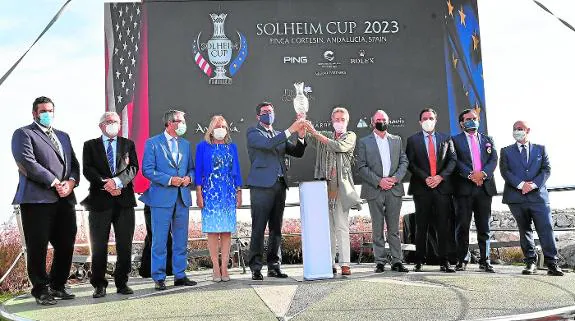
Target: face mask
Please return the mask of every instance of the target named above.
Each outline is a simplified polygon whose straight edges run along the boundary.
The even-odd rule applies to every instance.
[[[469,120],[465,122],[464,121],[463,126],[465,131],[472,131],[477,130],[479,126],[479,122],[476,120]]]
[[[375,123],[375,127],[378,131],[382,131],[382,132],[387,130],[388,128],[388,124],[386,123],[381,122],[377,122]]]
[[[333,122],[333,127],[336,132],[340,134],[346,132],[347,128],[347,123],[343,122],[335,122],[334,124]]]
[[[106,134],[112,137],[113,137],[117,136],[120,127],[118,123],[113,123],[105,126],[105,130]]]
[[[181,136],[185,134],[187,127],[185,123],[181,122],[179,122],[177,128],[176,127],[175,131],[178,136]]]
[[[436,123],[436,121],[428,119],[428,120],[423,121],[421,124],[423,130],[427,132],[431,132],[434,130]]]
[[[227,129],[225,128],[215,128],[213,131],[213,137],[217,140],[223,140],[225,137],[227,133]]]
[[[47,127],[51,127],[51,126],[53,122],[53,112],[43,112],[39,114],[39,123],[44,126]]]
[[[519,142],[524,141],[524,138],[525,140],[527,134],[526,131],[522,130],[514,130],[513,132],[513,136],[515,140]]]
[[[260,115],[260,122],[267,125],[272,125],[274,121],[275,115],[272,111],[271,113],[267,114]]]

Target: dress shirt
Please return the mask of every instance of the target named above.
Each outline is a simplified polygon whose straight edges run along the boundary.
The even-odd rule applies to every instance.
[[[113,160],[114,164],[117,164],[117,143],[118,137],[114,137],[112,143],[111,143],[113,155]],[[107,156],[108,141],[111,139],[104,135],[102,135],[102,139],[104,147],[104,150]],[[123,188],[123,185],[118,177],[114,177],[111,179],[113,179],[115,183],[117,188]],[[117,173],[117,169],[116,167],[116,171]]]
[[[434,132],[430,134],[425,131],[423,131],[424,139],[424,144],[426,148],[427,154],[429,157],[428,140],[429,140],[428,136],[432,136],[435,153],[437,156],[437,146],[436,141],[437,143],[435,131]]]
[[[56,134],[56,133],[52,126],[53,134],[54,138],[58,144],[59,150],[61,156],[64,157],[63,147],[62,146],[61,142]],[[48,128],[41,125],[35,121],[35,124],[48,136]],[[59,181],[56,177],[51,184],[50,186],[52,187],[57,183],[55,182]],[[72,177],[71,177],[68,179],[76,181],[76,179]]]
[[[391,163],[390,148],[388,139],[386,134],[382,139],[379,135],[378,136],[375,132],[374,134],[380,155],[382,163],[383,172],[382,173],[382,177],[388,177],[390,174],[391,167]]]
[[[517,142],[517,147],[520,153],[521,153],[522,145],[524,145],[526,149],[527,157],[527,162],[529,162],[530,152],[530,144],[531,143],[527,142],[524,144]],[[517,189],[522,189],[525,183],[524,181],[523,181],[518,184]],[[532,182],[533,187],[535,188],[539,187],[534,183]]]

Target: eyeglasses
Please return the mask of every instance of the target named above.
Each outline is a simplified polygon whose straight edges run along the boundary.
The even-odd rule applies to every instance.
[[[262,110],[260,114],[261,115],[269,114],[273,113],[273,110]]]

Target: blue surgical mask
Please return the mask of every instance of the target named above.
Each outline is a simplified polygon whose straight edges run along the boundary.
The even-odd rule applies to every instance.
[[[274,121],[275,117],[275,116],[274,112],[270,112],[272,113],[264,114],[259,116],[260,118],[260,122],[267,125],[272,125]]]
[[[468,120],[463,123],[464,130],[467,131],[477,130],[479,127],[479,122],[476,120]]]
[[[52,126],[54,115],[53,117],[53,112],[43,112],[39,114],[39,123],[44,126],[47,127],[51,127],[51,124]]]

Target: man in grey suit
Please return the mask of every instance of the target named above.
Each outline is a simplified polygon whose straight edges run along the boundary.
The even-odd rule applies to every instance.
[[[391,266],[392,270],[399,272],[409,272],[402,262],[401,242],[399,235],[399,221],[404,189],[401,181],[406,173],[408,165],[408,159],[403,149],[401,137],[387,133],[389,121],[388,115],[383,110],[379,110],[372,116],[371,125],[374,129],[373,133],[360,139],[358,146],[357,163],[359,174],[363,182],[362,184],[361,197],[367,200],[372,220],[373,246],[376,265],[375,273],[382,273],[388,260],[385,247],[384,222],[387,223],[388,239],[392,259]]]

